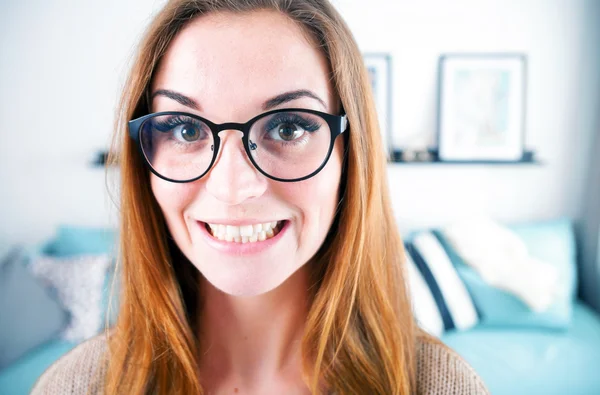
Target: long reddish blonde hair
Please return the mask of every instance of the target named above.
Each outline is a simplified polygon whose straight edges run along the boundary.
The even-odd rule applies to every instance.
[[[120,165],[120,249],[118,262],[122,285],[119,319],[108,333],[109,362],[105,385],[107,394],[175,393],[180,394],[203,394],[198,371],[199,340],[197,335],[198,291],[197,270],[181,253],[170,237],[159,207],[150,189],[149,174],[135,145],[128,138],[127,121],[148,113],[146,92],[159,62],[173,38],[192,18],[211,12],[225,11],[237,13],[263,9],[279,11],[298,23],[318,44],[330,64],[331,80],[349,120],[347,151],[344,163],[340,204],[330,233],[314,259],[309,311],[302,346],[304,378],[312,393],[333,392],[337,394],[412,394],[416,388],[416,330],[403,273],[403,247],[389,202],[385,157],[368,77],[361,54],[348,28],[336,10],[325,0],[171,0],[154,18],[141,43],[121,98],[112,149],[115,154],[108,163]]]

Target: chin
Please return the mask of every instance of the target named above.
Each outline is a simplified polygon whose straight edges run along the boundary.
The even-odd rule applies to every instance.
[[[245,271],[239,270],[215,273],[211,271],[205,271],[201,270],[202,274],[208,283],[209,283],[215,288],[228,295],[242,297],[250,297],[265,294],[277,288],[285,282],[292,274],[286,276],[271,269],[266,271],[258,270],[253,270]]]

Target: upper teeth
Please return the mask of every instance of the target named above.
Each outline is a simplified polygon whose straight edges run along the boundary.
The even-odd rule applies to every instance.
[[[277,226],[278,222],[277,221],[262,223],[251,225],[237,226],[217,224],[208,224],[215,236],[221,236],[222,238],[235,239],[241,237],[247,237],[250,239],[260,239],[262,235],[269,236],[273,236],[273,229]]]

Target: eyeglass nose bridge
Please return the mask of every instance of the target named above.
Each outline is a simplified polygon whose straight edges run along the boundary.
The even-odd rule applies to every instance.
[[[226,130],[234,130],[242,132],[242,141],[247,154],[249,158],[252,163],[258,170],[262,172],[254,162],[250,156],[250,152],[248,150],[252,151],[256,149],[257,145],[253,141],[249,140],[249,130],[251,125],[248,123],[241,123],[227,122],[229,123],[215,124],[209,125],[211,128],[215,136],[215,140],[213,150],[217,150],[209,168],[212,168],[217,157],[219,153],[221,144],[221,139],[219,133]]]
[[[216,138],[220,141],[219,132],[226,130],[236,130],[242,132],[242,140],[244,145],[248,144],[250,149],[252,150],[256,148],[256,144],[248,140],[249,136],[249,132],[250,126],[248,123],[239,123],[227,122],[229,123],[215,124],[210,125]]]
[[[242,132],[242,141],[246,147],[246,144],[250,150],[254,150],[257,148],[256,144],[249,139],[249,133],[250,125],[247,123],[239,123],[227,122],[229,123],[216,124],[212,124],[211,127],[215,136],[216,142],[215,140],[216,147],[220,147],[220,139],[219,132],[226,130],[236,130]]]
[[[215,124],[214,125],[214,130],[217,134],[224,130],[236,130],[240,131],[245,134],[245,131],[247,127],[247,125],[242,123],[233,123],[229,122],[231,123]]]

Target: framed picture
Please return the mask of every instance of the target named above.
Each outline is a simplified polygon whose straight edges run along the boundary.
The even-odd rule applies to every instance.
[[[374,97],[382,138],[383,146],[388,159],[391,159],[392,147],[391,118],[391,55],[383,53],[365,53],[363,55],[368,72]]]
[[[525,111],[526,61],[524,54],[454,54],[441,56],[439,63],[439,77],[438,156],[441,161],[520,161],[523,159],[525,134],[524,127]]]

